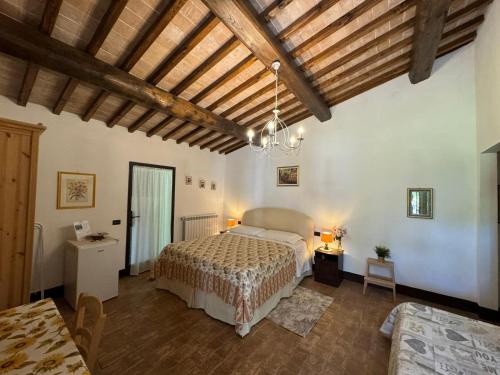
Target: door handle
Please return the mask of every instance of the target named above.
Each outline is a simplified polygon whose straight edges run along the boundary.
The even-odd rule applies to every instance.
[[[131,219],[140,218],[140,216],[131,216]]]

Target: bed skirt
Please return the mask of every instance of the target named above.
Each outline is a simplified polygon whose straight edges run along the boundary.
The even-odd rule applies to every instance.
[[[196,308],[203,309],[209,316],[231,325],[235,325],[236,310],[234,306],[227,304],[219,297],[214,293],[207,293],[199,289],[194,288],[186,284],[176,280],[170,280],[164,277],[159,277],[157,280],[156,288],[166,290],[178,296],[185,301],[189,308]],[[277,305],[282,298],[286,298],[291,296],[295,288],[299,285],[303,278],[312,274],[310,270],[299,277],[295,277],[294,280],[282,288],[258,308],[254,312],[252,320],[247,323],[243,323],[241,330],[238,334],[243,337],[249,333],[251,328],[268,315]]]

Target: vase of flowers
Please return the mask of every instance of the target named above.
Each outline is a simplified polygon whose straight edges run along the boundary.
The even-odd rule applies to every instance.
[[[338,226],[333,228],[333,233],[335,237],[335,239],[338,243],[338,249],[342,250],[342,240],[347,234],[347,230],[342,226]]]
[[[379,261],[384,262],[386,258],[390,258],[390,249],[384,246],[376,246],[374,250],[378,257]]]

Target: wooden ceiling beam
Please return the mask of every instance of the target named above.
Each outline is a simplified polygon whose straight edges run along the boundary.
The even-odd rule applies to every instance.
[[[162,139],[163,140],[165,141],[171,138],[177,134],[182,131],[188,122],[185,121],[183,122],[172,129],[163,136]],[[173,117],[172,120],[175,120]]]
[[[317,87],[323,90],[342,79],[350,75],[354,74],[358,71],[374,63],[380,59],[384,58],[400,50],[411,46],[413,39],[412,35],[395,43],[362,61],[339,73],[333,77],[319,83]],[[442,39],[444,40],[450,37],[465,31],[473,27],[479,26],[484,20],[484,16],[481,15],[469,21],[465,22],[454,28],[446,32],[442,35]],[[339,60],[344,60],[343,58]]]
[[[213,145],[227,138],[227,135],[223,134],[222,134],[200,145],[200,149],[204,149]]]
[[[172,0],[162,11],[154,23],[150,25],[144,33],[133,43],[134,47],[125,56],[118,65],[120,69],[128,73],[140,59],[175,16],[183,6],[187,0]],[[82,121],[89,121],[109,95],[106,91],[101,91],[95,99],[91,103],[82,117]]]
[[[219,154],[224,154],[228,151],[236,148],[241,146],[242,147],[248,145],[248,143],[239,141],[235,143],[233,141],[232,144],[224,148],[219,150]]]
[[[415,84],[427,79],[431,76],[432,69],[444,28],[451,0],[417,0],[415,28],[411,61],[411,66],[409,74],[410,81]]]
[[[296,32],[304,26],[309,23],[313,21],[320,16],[326,11],[330,8],[337,4],[341,0],[322,0],[310,9],[289,25],[283,29],[278,33],[278,38],[284,40],[289,38],[292,34]]]
[[[199,93],[193,97],[190,101],[195,104],[197,104],[202,100],[226,83],[235,77],[246,69],[256,61],[256,57],[250,55],[227,72],[222,76],[212,83]],[[161,123],[156,126],[147,132],[147,136],[150,137],[156,134],[165,128],[170,122]],[[171,121],[175,120],[172,117]]]
[[[156,134],[165,128],[171,123],[176,120],[174,117],[167,116],[166,118],[161,121],[156,125],[145,133],[148,137],[150,137]]]
[[[345,37],[306,61],[302,64],[302,69],[309,69],[320,62],[340,51],[346,47],[366,36],[375,30],[388,23],[393,19],[405,12],[415,5],[415,0],[406,0],[364,25]],[[391,27],[390,30],[384,33],[388,37],[395,35],[404,29],[413,27],[413,19],[404,22],[395,27]]]
[[[144,114],[140,116],[138,120],[135,121],[132,125],[128,127],[128,131],[131,133],[138,129],[148,121],[157,113],[159,113],[157,111],[153,109],[148,109]]]
[[[185,78],[172,89],[170,93],[176,96],[181,93],[194,83],[202,76],[211,69],[241,44],[236,37],[231,37],[230,39],[206,60],[197,67]],[[140,118],[128,128],[130,133],[138,129],[145,123],[141,122],[142,118]]]
[[[230,149],[225,152],[225,155],[229,154],[248,145],[247,143],[243,143],[243,144],[236,146],[235,147]]]
[[[391,80],[408,72],[410,54],[407,52],[401,56],[397,57],[390,63],[386,63],[384,68],[379,69],[375,68],[370,70],[370,72],[377,70],[382,73],[354,87],[351,87],[362,80],[357,77],[343,85],[339,86],[327,93],[329,95],[336,93],[327,103],[333,106],[360,94],[372,88]],[[464,46],[474,40],[477,31],[472,31],[467,34],[454,39],[440,47],[438,51],[438,57],[442,56]],[[459,35],[472,27],[476,27],[484,20],[484,16],[481,15],[444,33],[442,37],[443,41],[456,35]],[[479,0],[455,12],[448,17],[447,21],[452,22],[461,17],[469,15],[480,7],[486,5],[491,0]],[[291,124],[311,116],[305,110],[304,113],[295,115],[293,119],[288,119],[286,124]],[[359,68],[369,66],[362,62],[354,66],[356,69],[348,69],[350,74],[354,74]],[[397,65],[392,71],[385,71],[391,63]],[[411,36],[400,42],[411,45]],[[384,50],[380,57],[386,56],[386,51]],[[367,58],[372,63],[376,61],[372,58]],[[390,46],[387,51],[395,52]],[[364,74],[365,79],[371,76]],[[344,91],[337,93],[339,89]],[[403,62],[406,58],[406,64]]]
[[[298,56],[306,50],[309,49],[347,25],[354,21],[359,17],[369,11],[383,0],[366,0],[337,19],[303,42],[301,43],[291,51],[291,56]]]
[[[382,15],[357,30],[352,34],[342,39],[329,49],[333,53],[351,44],[365,36],[377,28],[389,22],[394,18],[406,11],[410,8],[415,5],[415,0],[405,0]],[[247,105],[258,98],[274,89],[274,83],[271,83],[242,100],[232,107],[221,113],[221,117],[226,117]],[[385,33],[383,37],[378,37],[376,42],[370,42],[366,47],[362,46],[358,48],[350,54],[354,59],[354,53],[361,56],[368,49],[377,43],[384,41],[400,32],[413,26],[413,20],[409,20],[395,28]],[[210,106],[206,108],[212,111],[229,99],[235,96],[244,89],[248,88],[255,83],[256,75],[239,86],[245,85],[246,87],[238,88],[228,93]],[[320,71],[322,75],[333,70],[335,62]],[[331,54],[320,54],[320,57],[313,62],[317,63],[326,58]],[[315,79],[318,77],[314,73],[311,78]],[[348,59],[344,59],[342,64],[346,63]],[[279,95],[286,95],[285,91]],[[324,4],[325,7],[332,4]],[[260,77],[257,82],[264,77]],[[265,72],[270,73],[267,69]]]
[[[181,61],[214,29],[220,22],[213,14],[209,13],[201,23],[191,32],[186,36],[183,40],[162,62],[146,79],[146,81],[154,85],[156,85]],[[112,127],[118,123],[133,107],[132,102],[127,102],[119,109],[107,123],[107,127]]]
[[[239,143],[243,141],[239,140],[236,139],[232,138],[228,140],[212,147],[210,148],[210,152],[213,152],[231,145],[231,147],[234,146],[235,143]]]
[[[400,64],[392,70],[388,72],[383,72],[368,80],[357,86],[349,88],[345,86],[349,90],[343,90],[333,95],[327,95],[330,104],[337,104],[359,94],[388,81],[396,77],[393,75],[399,76],[409,71],[410,63],[406,64]],[[439,48],[437,57],[443,56],[453,51],[466,45],[475,39],[477,33],[474,31],[459,37],[449,42],[444,44]],[[408,61],[410,60],[410,55],[406,54]]]
[[[235,37],[232,37],[227,41],[219,48],[212,55],[196,68],[184,79],[170,91],[175,95],[177,95],[181,93],[194,83],[223,59],[226,57],[240,45],[240,41]]]
[[[190,102],[186,100],[179,98],[132,75],[93,57],[87,53],[51,38],[35,29],[0,14],[0,50],[15,57],[31,61],[44,67],[80,80],[89,84],[101,87],[105,90],[134,101],[150,108],[190,122],[196,125],[244,140],[247,138],[244,130],[236,124]]]
[[[63,0],[47,0],[39,27],[39,31],[45,34],[50,35],[52,32]],[[27,103],[35,82],[40,67],[30,61],[29,60],[27,66],[17,101],[18,105],[26,106]]]
[[[274,17],[275,17],[278,12],[294,1],[295,0],[275,0],[269,4],[258,16],[268,21]]]
[[[368,71],[351,79],[343,84],[325,92],[324,96],[328,98],[342,98],[345,96],[352,97],[367,90],[368,89],[359,90],[357,84],[362,88],[366,86],[370,88],[377,86],[381,81],[386,82],[388,77],[394,78],[407,72],[409,68],[410,58],[410,51],[408,51],[391,59],[391,60],[372,68]],[[476,37],[476,32],[474,31],[454,39],[440,47],[438,51],[438,57],[450,52],[471,42]],[[479,24],[484,20],[484,16],[480,15],[472,20],[460,25],[449,31],[443,34],[443,41],[468,29]],[[265,121],[258,124],[255,123],[265,118],[261,115],[244,124],[245,127],[253,127],[256,131],[260,131],[265,124]],[[352,67],[356,69],[350,70],[348,74],[353,75],[361,68],[365,68],[369,65],[360,63]],[[296,107],[291,110],[283,113],[285,119],[292,112],[296,111],[300,107]],[[288,105],[299,102],[293,98],[288,101]],[[339,102],[333,102],[334,99],[329,99],[328,103],[332,105]],[[376,62],[372,59],[368,59],[371,63]],[[288,125],[290,121],[285,121]],[[409,41],[403,40],[407,43]]]
[[[265,112],[255,117],[240,125],[246,128],[251,127],[251,125],[255,123],[256,121],[265,120],[265,124],[266,123],[271,119],[272,114],[269,112]],[[299,102],[295,97],[293,97],[288,100],[281,103],[280,102],[279,108],[282,114],[284,109],[286,109]]]
[[[320,96],[313,89],[302,73],[297,67],[295,63],[286,51],[280,41],[259,18],[251,4],[244,0],[204,0],[205,4],[235,35],[266,67],[270,67],[273,61],[279,59],[281,64],[280,73],[281,79],[295,96],[310,109],[311,112],[321,121],[325,121],[331,118],[331,113],[329,108]]]
[[[127,4],[128,0],[118,0],[114,1],[111,1],[105,14],[95,31],[91,40],[87,46],[86,51],[93,56],[95,56],[99,50]],[[73,78],[69,78],[53,109],[53,114],[60,114],[73,93],[77,87],[79,82]]]
[[[269,106],[274,105],[275,100],[274,96],[272,96],[260,103],[251,108],[232,119],[233,122],[239,123],[244,119],[252,115],[254,115],[259,111]],[[282,98],[290,94],[288,90],[285,87],[285,89],[279,92],[278,93],[278,98],[279,104],[281,107],[281,102]]]
[[[207,97],[215,91],[247,69],[257,61],[256,56],[250,55],[243,60],[228,71],[192,98],[191,101],[195,103],[199,103],[199,102]]]
[[[275,91],[275,82],[272,82],[261,88],[255,92],[249,95],[243,99],[238,101],[238,103],[229,108],[220,114],[223,117],[227,117],[239,110],[265,94]],[[282,85],[278,85],[278,90],[283,89],[279,93],[279,95],[286,95],[290,93],[288,89]]]
[[[406,21],[338,59],[311,75],[311,77],[316,81],[325,75],[347,64],[354,59],[366,53],[373,48],[383,46],[384,42],[397,35],[410,29],[414,23],[414,18]],[[411,36],[401,41],[392,44],[387,48],[380,51],[376,54],[343,72],[333,77],[319,83],[315,82],[314,86],[318,88],[323,89],[328,86],[368,65],[381,58],[385,57],[398,50],[407,47],[411,45],[413,39]],[[483,6],[492,0],[480,0],[454,12],[448,17],[447,22],[452,22],[462,17],[467,16],[476,11]],[[443,34],[443,39],[472,27],[478,26],[484,20],[484,16],[479,16],[466,22]],[[221,114],[224,117],[233,112],[247,105],[252,101],[257,99],[258,95],[254,95],[241,101]],[[261,109],[264,103],[268,103],[274,98],[269,99],[248,110],[232,120],[238,123],[244,118]],[[392,15],[399,14],[410,7],[411,3],[408,2],[400,4],[406,6],[396,10],[393,8]],[[356,40],[365,35],[364,31],[352,37]],[[349,45],[343,39],[336,44]],[[278,96],[288,95],[284,89]],[[372,26],[368,24],[367,30],[371,30]],[[384,17],[386,23],[388,19]]]
[[[196,145],[201,141],[204,139],[213,135],[217,132],[214,131],[210,131],[198,137],[190,142],[189,143],[189,147],[192,147]]]
[[[203,127],[197,127],[195,128],[184,135],[180,137],[176,140],[176,143],[179,144],[183,142],[205,130]]]

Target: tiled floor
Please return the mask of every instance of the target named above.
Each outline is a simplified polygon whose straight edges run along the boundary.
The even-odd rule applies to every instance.
[[[209,317],[202,310],[188,309],[182,300],[166,291],[155,289],[155,283],[148,281],[145,276],[124,278],[120,280],[120,296],[104,303],[107,320],[97,367],[95,374],[249,374],[367,374],[371,375],[386,374],[390,350],[390,342],[379,333],[378,328],[394,305],[391,292],[377,288],[369,288],[366,295],[362,296],[362,285],[345,279],[339,289],[314,282],[310,277],[303,280],[302,285],[334,297],[334,301],[306,338],[298,336],[264,319],[243,339],[236,335],[233,327]],[[73,311],[63,300],[57,300],[58,305],[67,322],[71,322]],[[399,294],[398,302],[413,300]]]

